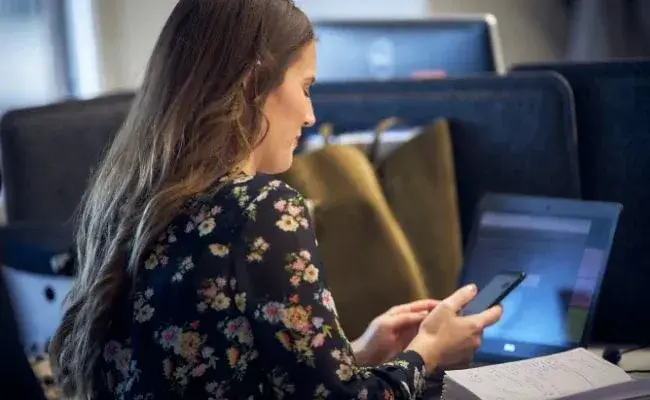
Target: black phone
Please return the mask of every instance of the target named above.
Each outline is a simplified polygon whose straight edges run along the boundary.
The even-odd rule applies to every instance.
[[[480,313],[492,307],[497,305],[520,284],[523,282],[526,276],[525,272],[515,271],[504,271],[495,276],[489,283],[479,290],[475,298],[464,307],[461,312],[462,315],[470,315]]]

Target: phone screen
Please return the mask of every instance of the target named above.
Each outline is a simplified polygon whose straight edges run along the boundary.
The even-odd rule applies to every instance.
[[[498,304],[523,281],[525,277],[525,273],[521,272],[509,272],[496,275],[484,288],[480,289],[476,297],[465,306],[462,311],[462,315],[468,315],[480,313]]]

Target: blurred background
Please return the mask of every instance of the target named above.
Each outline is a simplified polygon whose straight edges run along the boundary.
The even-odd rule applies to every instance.
[[[0,114],[10,108],[48,103],[69,97],[90,97],[107,92],[136,88],[158,33],[175,3],[170,0],[0,0]],[[493,14],[497,20],[503,58],[506,67],[513,64],[545,61],[572,60],[599,60],[621,57],[634,57],[648,54],[650,30],[650,2],[638,0],[329,0],[296,0],[313,20],[404,18],[422,18],[444,14]]]

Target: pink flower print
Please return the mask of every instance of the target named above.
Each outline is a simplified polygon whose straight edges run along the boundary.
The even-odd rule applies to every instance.
[[[309,223],[308,219],[304,218],[301,218],[299,222],[302,227],[306,229],[307,228],[309,228]]]
[[[203,294],[205,298],[211,299],[217,296],[218,290],[216,286],[214,285],[209,285],[211,286],[206,289],[204,289]]]
[[[222,208],[220,206],[216,206],[212,208],[211,213],[213,216],[221,213],[222,212]]]
[[[316,348],[320,347],[324,344],[325,340],[325,338],[324,334],[320,333],[313,337],[311,344],[312,347]]]
[[[163,361],[163,372],[165,377],[168,378],[170,377],[173,369],[173,365],[171,360],[168,358]]]
[[[174,346],[179,332],[179,327],[172,326],[167,328],[162,331],[160,341],[163,348],[168,348]]]
[[[295,275],[291,277],[290,282],[292,286],[296,287],[300,285],[301,280],[300,276],[296,275]]]
[[[330,291],[326,289],[324,289],[321,295],[321,300],[324,306],[330,311],[334,311],[335,309],[335,304]]]
[[[274,208],[278,211],[283,212],[285,209],[286,205],[286,201],[284,200],[280,200],[274,203]]]
[[[193,369],[191,373],[193,377],[202,377],[205,372],[208,366],[205,364],[201,364],[199,365]]]
[[[229,337],[230,337],[238,333],[242,326],[242,322],[238,319],[229,322],[226,326],[226,332]]]
[[[193,321],[190,325],[191,328],[195,330],[199,327],[199,321],[197,320],[198,321]]]
[[[206,214],[203,212],[202,212],[197,215],[196,214],[195,221],[198,223],[200,223],[204,221],[206,217]]]
[[[291,265],[292,269],[295,271],[305,271],[303,270],[307,267],[306,266],[305,262],[301,259],[296,259]]]
[[[309,261],[311,260],[311,256],[310,252],[306,250],[302,250],[301,252],[300,250],[299,256],[304,259],[304,260]]]
[[[290,215],[295,217],[299,215],[300,214],[302,210],[301,207],[300,207],[293,205],[289,205],[287,209]]]
[[[264,319],[271,323],[278,323],[281,318],[281,313],[283,308],[282,304],[276,302],[272,302],[265,305],[262,310],[264,315]]]

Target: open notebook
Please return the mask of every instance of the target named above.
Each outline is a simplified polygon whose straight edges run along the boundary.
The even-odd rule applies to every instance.
[[[456,371],[448,371],[444,379],[442,400],[464,400],[468,399],[491,400],[583,400],[594,399],[621,400],[644,399],[650,398],[650,380],[636,381],[618,367],[582,348],[561,353],[527,360]]]

